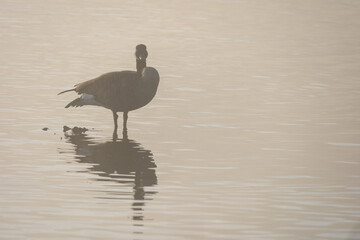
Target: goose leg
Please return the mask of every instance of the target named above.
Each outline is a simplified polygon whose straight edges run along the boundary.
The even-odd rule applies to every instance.
[[[117,113],[114,111],[113,112],[114,126],[113,139],[115,139],[115,141],[118,137],[117,133],[118,125],[117,123],[118,117]]]
[[[127,139],[127,126],[128,112],[124,112],[123,115],[123,138],[126,139]]]

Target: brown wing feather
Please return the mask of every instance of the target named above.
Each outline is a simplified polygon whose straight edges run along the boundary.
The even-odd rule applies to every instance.
[[[124,71],[120,72],[112,72],[104,74],[94,79],[83,82],[75,85],[75,91],[80,94],[85,93],[93,95],[97,101],[103,105],[103,106],[116,111],[128,111],[132,110],[133,105],[136,105],[135,93],[138,83],[140,79],[140,75],[136,72],[132,71]]]

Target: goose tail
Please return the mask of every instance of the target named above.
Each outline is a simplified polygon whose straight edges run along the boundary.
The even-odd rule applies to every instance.
[[[56,95],[59,95],[67,92],[74,91],[75,91],[75,88],[67,90],[61,92]]]

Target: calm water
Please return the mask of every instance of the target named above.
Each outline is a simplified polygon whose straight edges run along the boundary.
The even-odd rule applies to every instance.
[[[0,152],[0,239],[132,239],[137,240],[160,239],[360,239],[360,22],[358,1],[272,1],[228,0],[168,1],[164,0],[142,1],[0,1]],[[109,71],[135,69],[134,48],[139,43],[147,44],[149,52],[148,65],[158,68],[161,78],[157,95],[150,105],[129,114],[129,139],[112,140],[113,121],[111,111],[96,107],[65,109],[65,105],[75,97],[74,93],[57,96],[60,91]],[[85,127],[90,130],[83,135],[63,134],[63,125]]]

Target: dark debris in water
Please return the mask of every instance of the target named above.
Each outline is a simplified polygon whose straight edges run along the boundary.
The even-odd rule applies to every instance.
[[[42,128],[43,131],[48,131],[50,129],[47,127]]]
[[[77,135],[85,133],[87,130],[88,132],[88,129],[84,127],[80,127],[74,126],[76,127],[71,128],[67,126],[63,126],[63,131],[64,133],[70,130],[71,130],[74,135]]]
[[[88,132],[88,129],[84,127],[83,128],[79,127],[74,127],[72,130],[73,133],[76,134],[81,134],[86,132],[87,130]]]

